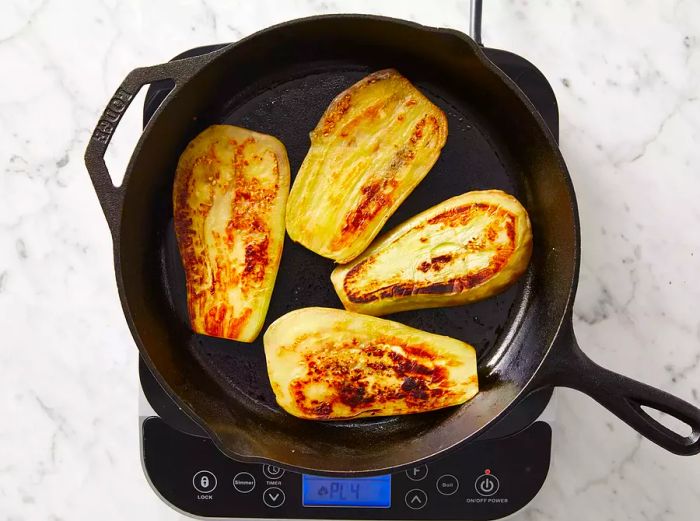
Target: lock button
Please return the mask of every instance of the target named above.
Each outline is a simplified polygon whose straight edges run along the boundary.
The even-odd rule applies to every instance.
[[[217,479],[215,475],[211,472],[207,470],[201,470],[194,475],[193,480],[193,485],[196,490],[201,493],[208,493],[213,492],[217,485]]]

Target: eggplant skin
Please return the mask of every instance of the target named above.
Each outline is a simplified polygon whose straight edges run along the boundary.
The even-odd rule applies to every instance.
[[[528,213],[515,197],[499,190],[469,192],[449,199],[409,219],[380,238],[359,258],[349,264],[337,267],[331,274],[332,283],[345,308],[349,310],[377,316],[414,309],[461,305],[490,297],[500,292],[519,278],[527,268],[532,253],[532,233]]]
[[[281,257],[284,238],[284,216],[290,181],[289,163],[284,145],[274,137],[231,125],[215,125],[206,129],[189,143],[178,162],[173,189],[174,223],[177,240],[186,277],[187,300],[191,327],[197,333],[246,342],[254,341],[262,327],[268,308]]]
[[[295,179],[287,209],[287,231],[291,239],[318,254],[341,263],[354,259],[369,245],[391,215],[427,174],[439,156],[448,134],[447,121],[444,113],[394,69],[386,69],[369,75],[338,95],[332,102],[311,134],[311,146]]]
[[[464,403],[478,393],[476,353],[472,346],[455,339],[418,330],[396,322],[337,309],[312,307],[295,310],[281,317],[271,324],[264,335],[264,345],[270,382],[278,403],[288,413],[303,419],[336,420],[419,413]]]

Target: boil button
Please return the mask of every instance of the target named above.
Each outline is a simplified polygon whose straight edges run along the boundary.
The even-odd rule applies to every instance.
[[[444,495],[451,495],[457,492],[459,485],[459,481],[455,476],[451,475],[443,475],[438,479],[436,484],[438,492]]]
[[[478,477],[475,482],[475,488],[477,493],[482,496],[487,497],[494,495],[498,490],[500,486],[499,481],[497,477],[490,473],[490,470],[486,470],[485,473]]]

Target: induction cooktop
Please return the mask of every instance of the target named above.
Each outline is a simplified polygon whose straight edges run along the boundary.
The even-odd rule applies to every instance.
[[[504,518],[525,507],[543,486],[550,464],[554,403],[552,390],[543,390],[529,396],[500,421],[480,436],[447,456],[429,463],[386,475],[357,478],[332,478],[288,471],[270,464],[236,462],[219,451],[201,428],[184,413],[163,390],[142,361],[139,368],[142,393],[140,404],[141,457],[145,474],[154,491],[169,505],[182,513],[201,518],[246,519],[316,519],[487,520]],[[487,56],[518,85],[538,109],[554,135],[558,137],[558,107],[552,88],[542,73],[530,62],[510,52],[485,48]],[[164,81],[151,84],[144,105],[144,126],[172,88],[172,82]],[[223,45],[214,45],[189,50],[173,59],[207,53]]]

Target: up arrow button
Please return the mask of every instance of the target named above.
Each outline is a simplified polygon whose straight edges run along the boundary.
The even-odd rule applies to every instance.
[[[406,493],[405,502],[408,507],[412,509],[417,510],[424,508],[427,504],[428,498],[426,492],[420,489],[413,489]]]

